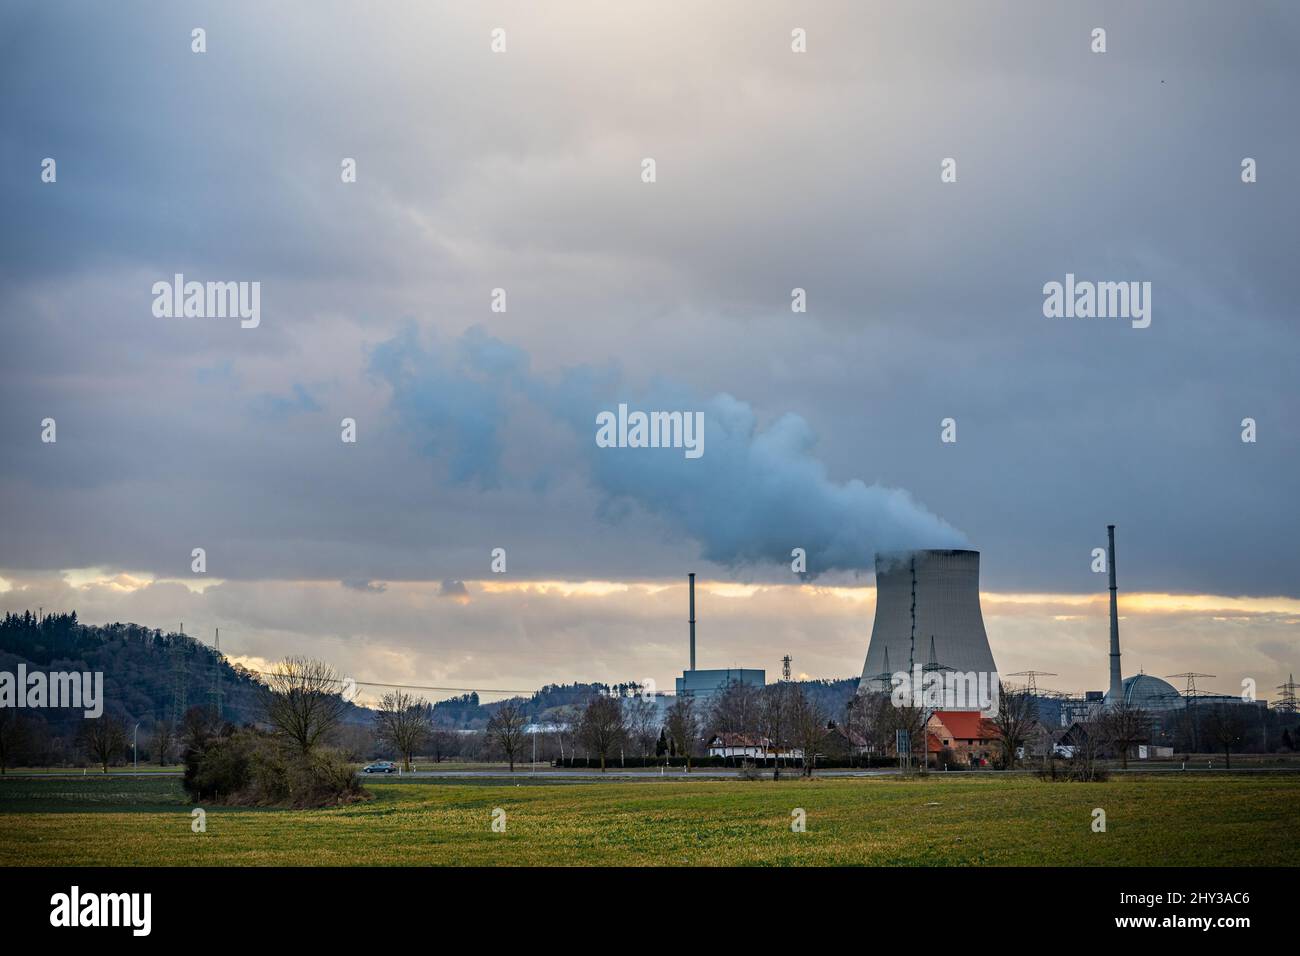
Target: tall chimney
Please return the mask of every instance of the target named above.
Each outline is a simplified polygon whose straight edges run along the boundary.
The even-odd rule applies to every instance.
[[[695,572],[690,572],[689,577],[689,623],[690,645],[690,671],[696,670],[695,612]]]
[[[1122,699],[1123,695],[1119,638],[1115,554],[1114,525],[1108,525],[1108,555],[1110,606],[1110,666],[1109,695],[1112,707],[1117,705]]]

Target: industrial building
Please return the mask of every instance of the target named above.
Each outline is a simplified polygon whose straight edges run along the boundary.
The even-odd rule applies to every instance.
[[[1217,705],[1267,708],[1267,701],[1245,700],[1238,696],[1206,693],[1196,690],[1194,678],[1214,676],[1190,673],[1171,676],[1188,678],[1187,692],[1181,692],[1165,679],[1141,672],[1126,678],[1122,677],[1115,553],[1115,525],[1108,525],[1109,628],[1108,691],[1093,690],[1078,696],[1048,691],[1035,695],[1040,722],[1049,727],[1072,728],[1119,706],[1143,711],[1150,722],[1152,741],[1171,738],[1175,727],[1197,708]]]
[[[675,681],[677,695],[694,697],[702,702],[720,692],[733,683],[746,684],[761,688],[765,685],[765,670],[750,668],[696,669],[696,658],[695,573],[688,574],[689,590],[689,669],[684,671]]]

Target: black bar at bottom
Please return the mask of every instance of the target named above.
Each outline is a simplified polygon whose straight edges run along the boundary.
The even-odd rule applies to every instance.
[[[1005,927],[1011,932],[1064,931],[1084,940],[1100,930],[1132,935],[1197,933],[1227,943],[1240,931],[1289,925],[1284,908],[1294,872],[1286,869],[1146,868],[667,869],[187,868],[13,868],[1,873],[0,929],[7,944],[34,935],[120,938],[128,945],[149,940],[215,943],[244,939],[253,941],[432,940],[453,926],[511,936],[577,924],[601,937],[608,932],[716,930],[720,914],[756,914],[778,906],[790,920],[813,928],[844,924],[918,927],[927,934],[969,936],[968,926]],[[118,926],[70,925],[102,919]],[[149,893],[146,936],[144,896]]]

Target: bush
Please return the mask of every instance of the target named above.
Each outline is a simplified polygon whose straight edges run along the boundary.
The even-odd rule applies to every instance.
[[[194,801],[229,805],[307,808],[342,805],[369,797],[350,766],[336,751],[321,749],[307,755],[297,754],[275,738],[254,728],[246,727],[221,733],[188,748],[185,754],[184,786]]]

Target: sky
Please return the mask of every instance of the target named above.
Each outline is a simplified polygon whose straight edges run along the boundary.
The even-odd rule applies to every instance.
[[[1293,669],[1300,632],[1295,228],[1299,11],[1287,3],[1251,3],[1249,16],[1217,4],[578,3],[566,3],[256,4],[6,4],[0,14],[0,610],[76,609],[83,620],[178,626],[250,663],[308,652],[361,679],[512,689],[554,681],[670,679],[685,665],[685,572],[701,576],[700,665],[777,668],[787,652],[802,675],[839,678],[860,672],[872,624],[874,552],[913,547],[971,547],[981,552],[985,620],[999,670],[1048,670],[1061,690],[1105,686],[1106,584],[1091,556],[1115,523],[1126,673],[1210,672],[1227,693],[1250,677],[1265,695]],[[706,452],[598,447],[595,415],[618,407],[702,412]],[[1044,316],[1044,284],[1081,280],[1150,282],[1151,323]],[[153,284],[187,279],[260,283],[260,320],[155,316]],[[807,574],[791,571],[791,549],[806,549]],[[342,419],[356,421],[356,443],[341,441]]]

